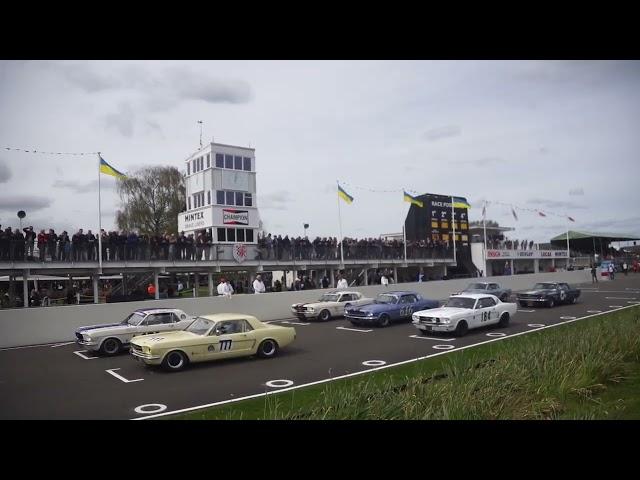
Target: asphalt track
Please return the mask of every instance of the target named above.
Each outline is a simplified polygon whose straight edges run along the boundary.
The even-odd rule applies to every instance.
[[[131,419],[152,418],[204,406],[325,381],[436,354],[443,354],[490,341],[495,341],[554,325],[573,321],[640,303],[640,275],[630,273],[628,277],[619,274],[615,281],[578,285],[583,290],[577,304],[545,308],[520,308],[507,328],[489,328],[471,331],[462,339],[446,334],[437,334],[425,339],[411,323],[396,324],[386,328],[353,327],[347,320],[339,319],[323,323],[302,324],[294,318],[275,322],[295,327],[298,339],[273,359],[265,360],[252,357],[191,365],[182,372],[168,373],[156,368],[145,367],[128,354],[109,358],[90,355],[75,344],[58,344],[6,349],[0,350],[0,419]],[[267,386],[273,380],[284,380],[277,386]]]

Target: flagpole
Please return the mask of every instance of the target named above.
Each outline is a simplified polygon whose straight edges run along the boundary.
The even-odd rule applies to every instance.
[[[344,268],[343,247],[343,238],[341,220],[340,198],[339,194],[337,200],[338,202],[339,219],[340,239],[340,248],[341,260],[341,264]],[[339,193],[339,183],[337,180],[338,192]]]
[[[567,261],[567,270],[569,266],[570,257],[570,253],[569,234],[569,228],[568,217],[569,216],[565,215],[565,220],[567,227],[567,232],[566,236],[567,244],[567,256],[568,254]]]
[[[100,167],[100,163],[101,159],[100,152],[98,152],[98,200],[99,218],[98,241],[98,246],[99,268],[99,274],[102,274],[102,249],[101,247],[102,243],[101,236],[102,238],[101,231],[102,233],[101,224],[101,188]]]
[[[455,219],[454,204],[454,200],[452,196],[451,199],[451,208],[452,216],[453,236],[453,251],[454,257],[453,259],[455,264],[457,265],[456,254],[455,232]]]
[[[487,245],[486,224],[486,205],[487,203],[485,199],[483,210],[483,220],[484,242],[484,271],[483,273],[486,278],[487,275]]]

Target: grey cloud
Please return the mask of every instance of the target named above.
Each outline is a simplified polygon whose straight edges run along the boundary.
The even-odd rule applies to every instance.
[[[550,149],[544,146],[540,146],[542,147],[539,147],[538,152],[543,155],[545,155],[549,153],[550,151]]]
[[[450,137],[457,136],[461,134],[461,128],[458,126],[452,125],[454,126],[445,126],[432,129],[425,132],[423,136],[429,141],[436,141],[445,138]]]
[[[167,70],[173,89],[181,98],[202,100],[211,103],[230,103],[234,104],[243,103],[247,103],[251,98],[251,89],[248,83],[242,80],[222,79],[213,78],[189,70],[172,68]]]
[[[515,78],[526,82],[556,84],[556,85],[571,84],[593,85],[606,84],[612,79],[618,79],[624,77],[631,78],[640,74],[640,65],[635,61],[613,61],[591,60],[570,60],[566,61],[541,61],[525,62],[515,73]]]
[[[118,108],[118,112],[106,115],[104,119],[104,123],[108,128],[112,128],[116,130],[125,137],[132,137],[134,126],[133,127],[135,115],[130,104],[126,102],[122,102]]]
[[[77,194],[90,193],[97,192],[98,186],[98,180],[94,180],[89,182],[82,182],[70,180],[56,180],[51,187],[58,188],[62,188],[67,189]],[[111,177],[107,178],[101,179],[101,189],[110,189],[115,186],[115,182],[110,180]]]
[[[47,197],[27,195],[9,195],[7,196],[0,196],[0,211],[12,211],[25,210],[27,214],[31,211],[36,211],[50,206],[53,200]]]
[[[89,93],[118,88],[122,85],[122,82],[115,77],[102,75],[90,68],[89,65],[82,63],[61,65],[52,63],[48,67],[61,71],[67,80],[71,83],[79,87],[83,90]]]
[[[5,161],[0,160],[0,183],[5,183],[12,177],[12,173],[8,166],[3,162]]]
[[[542,208],[555,209],[564,208],[569,209],[584,210],[588,208],[586,206],[577,204],[573,202],[565,201],[559,201],[543,199],[533,198],[535,199],[528,199],[527,203],[536,205],[540,205]]]
[[[570,196],[584,196],[584,190],[582,187],[578,187],[570,190],[569,193]]]
[[[572,226],[572,230],[580,231],[581,230],[591,231],[591,230],[607,232],[611,233],[632,234],[640,236],[640,232],[638,229],[637,225],[640,225],[640,217],[635,217],[617,220],[604,220],[592,222],[582,222],[577,226]]]
[[[284,190],[280,190],[272,193],[261,195],[259,207],[261,209],[283,210],[287,210],[287,205],[291,200],[291,195],[288,191]]]

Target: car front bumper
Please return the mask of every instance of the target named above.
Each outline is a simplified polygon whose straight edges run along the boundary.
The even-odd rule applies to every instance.
[[[312,312],[298,311],[294,309],[291,309],[292,314],[296,316],[298,319],[303,320],[310,319],[314,319],[318,317],[318,313],[316,312]]]
[[[456,325],[452,324],[432,324],[414,323],[414,326],[418,329],[425,332],[450,332],[456,330]]]
[[[361,316],[357,316],[345,315],[345,318],[353,322],[362,323],[378,323],[380,317],[376,316],[369,316],[365,317]]]
[[[532,306],[535,304],[539,304],[546,303],[551,299],[547,298],[521,298],[517,297],[517,301],[519,302],[523,302],[530,306]]]
[[[157,355],[153,355],[140,352],[137,351],[132,348],[130,351],[131,355],[138,360],[150,365],[159,365],[161,362],[161,356]]]
[[[98,341],[93,341],[89,342],[82,340],[76,339],[76,344],[90,351],[98,351],[100,347],[100,345]]]

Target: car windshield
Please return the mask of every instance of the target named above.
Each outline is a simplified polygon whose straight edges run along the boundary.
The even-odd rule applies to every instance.
[[[545,283],[536,283],[534,286],[534,290],[538,290],[551,289],[555,288],[555,284]]]
[[[137,312],[135,312],[131,314],[120,323],[123,325],[127,325],[136,326],[140,324],[142,320],[144,320],[145,316]]]
[[[324,294],[319,300],[319,302],[337,302],[339,297],[339,295],[337,294]]]
[[[471,283],[473,284],[469,284],[467,288],[469,290],[485,290],[487,287],[487,285],[482,283]]]
[[[462,308],[469,309],[473,309],[476,300],[474,298],[462,297],[451,297],[447,302],[445,306],[446,307]]]
[[[375,299],[377,303],[393,304],[397,303],[397,297],[393,295],[385,294],[380,294]]]
[[[185,330],[201,336],[205,335],[211,328],[214,324],[214,322],[210,320],[201,317],[197,317]]]

